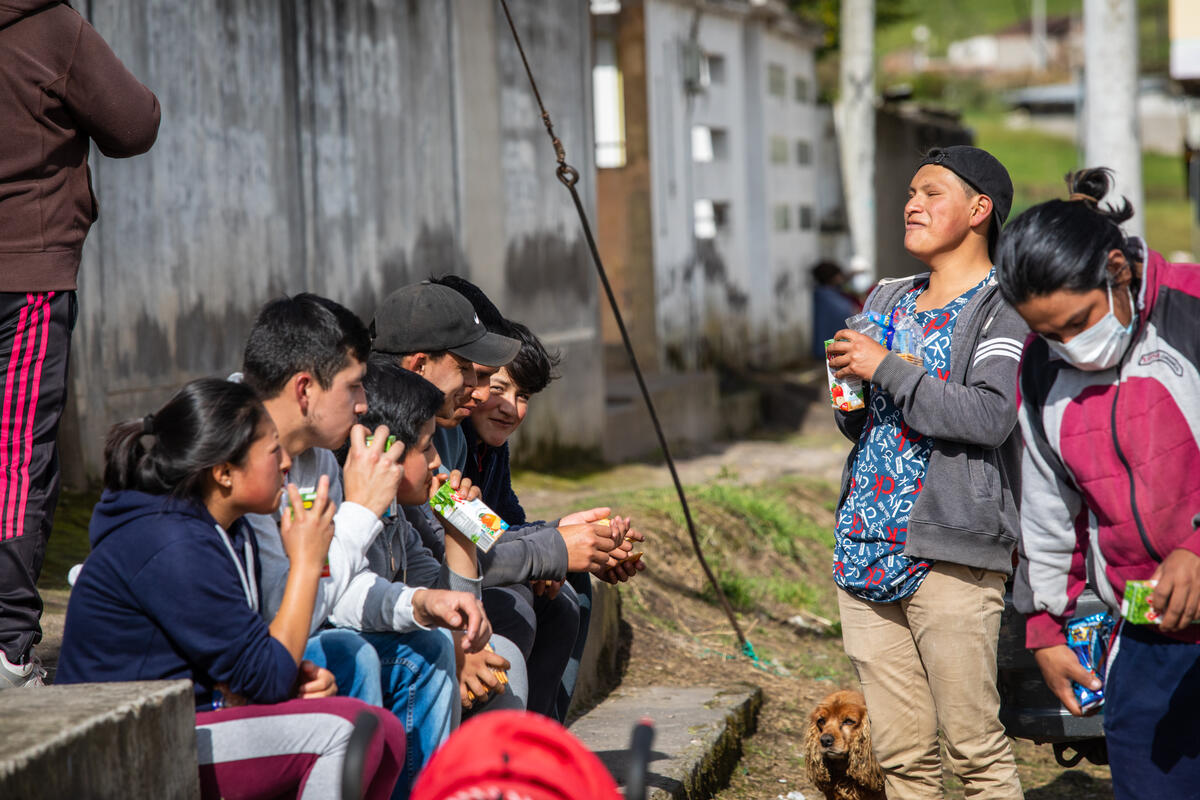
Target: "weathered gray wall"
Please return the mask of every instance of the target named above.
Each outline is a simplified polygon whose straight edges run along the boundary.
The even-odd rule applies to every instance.
[[[369,320],[379,299],[394,287],[454,270],[479,282],[504,311],[563,347],[564,377],[527,421],[520,446],[528,449],[550,441],[587,447],[598,444],[603,428],[603,384],[597,328],[596,284],[566,195],[553,175],[554,160],[502,14],[485,0],[92,0],[79,6],[132,70],[158,94],[164,113],[158,142],[148,155],[128,161],[91,160],[101,216],[85,247],[73,368],[74,407],[83,461],[95,476],[107,427],[116,420],[146,413],[189,377],[227,373],[239,365],[242,343],[258,308],[274,295],[309,290],[335,298]],[[512,0],[511,6],[558,130],[577,169],[589,210],[594,206],[587,4]],[[63,441],[69,458],[75,442]]]

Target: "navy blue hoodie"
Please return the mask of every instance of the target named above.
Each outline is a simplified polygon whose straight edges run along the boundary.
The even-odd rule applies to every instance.
[[[94,510],[89,532],[92,549],[70,594],[56,684],[186,678],[194,681],[198,706],[210,703],[215,683],[227,683],[232,691],[255,703],[275,703],[289,698],[298,668],[287,649],[270,635],[267,625],[247,598],[256,596],[260,570],[256,559],[257,547],[248,525],[240,518],[229,532],[232,553],[212,515],[201,505],[135,491],[105,492]],[[247,575],[245,585],[234,561],[235,556]],[[246,570],[246,544],[250,545],[252,562]]]

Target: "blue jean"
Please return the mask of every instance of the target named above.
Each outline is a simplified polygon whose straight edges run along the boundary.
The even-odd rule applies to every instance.
[[[397,783],[393,798],[407,798],[417,775],[450,732],[453,714],[459,702],[453,643],[438,630],[420,630],[402,634],[389,632],[357,632],[340,629],[325,629],[310,639],[304,656],[330,670],[346,693],[369,702],[373,684],[377,704],[390,709],[403,724],[407,735],[404,771]]]
[[[1182,642],[1167,638],[1149,626],[1123,624],[1107,669],[1105,688],[1104,726],[1111,769],[1114,795],[1118,800],[1195,797],[1200,781],[1200,654],[1200,644]]]
[[[319,631],[309,639],[303,657],[328,670],[334,675],[338,688],[338,695],[353,697],[375,706],[383,706],[380,659],[374,647],[355,631],[337,628],[327,628]]]
[[[393,798],[406,798],[417,775],[450,733],[454,712],[460,705],[453,642],[440,631],[435,629],[414,631],[408,633],[366,632],[361,635],[376,649],[380,661],[384,703],[403,723],[408,736],[405,769],[397,785]]]

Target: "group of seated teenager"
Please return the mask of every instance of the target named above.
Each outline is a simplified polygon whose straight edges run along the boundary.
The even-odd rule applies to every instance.
[[[89,524],[92,549],[71,590],[56,683],[184,678],[194,683],[200,780],[203,797],[338,797],[346,747],[361,711],[375,715],[380,725],[362,766],[365,797],[407,797],[418,773],[465,716],[503,708],[564,720],[587,633],[591,575],[611,583],[628,580],[645,566],[631,552],[644,536],[607,507],[574,511],[553,522],[529,522],[510,482],[508,440],[525,418],[531,397],[552,381],[557,360],[526,327],[505,318],[477,287],[457,277],[401,287],[381,303],[369,330],[355,314],[331,300],[305,293],[272,301],[260,311],[247,340],[240,374],[191,381],[155,413],[114,426],[106,442],[104,492]],[[429,500],[446,481],[461,495],[485,501],[510,527],[486,553],[432,509]]]

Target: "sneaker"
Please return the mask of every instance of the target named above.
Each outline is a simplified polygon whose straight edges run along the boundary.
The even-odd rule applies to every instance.
[[[0,689],[26,687],[43,687],[47,672],[41,665],[40,660],[31,652],[28,661],[25,665],[16,665],[11,663],[4,653],[0,650]]]

